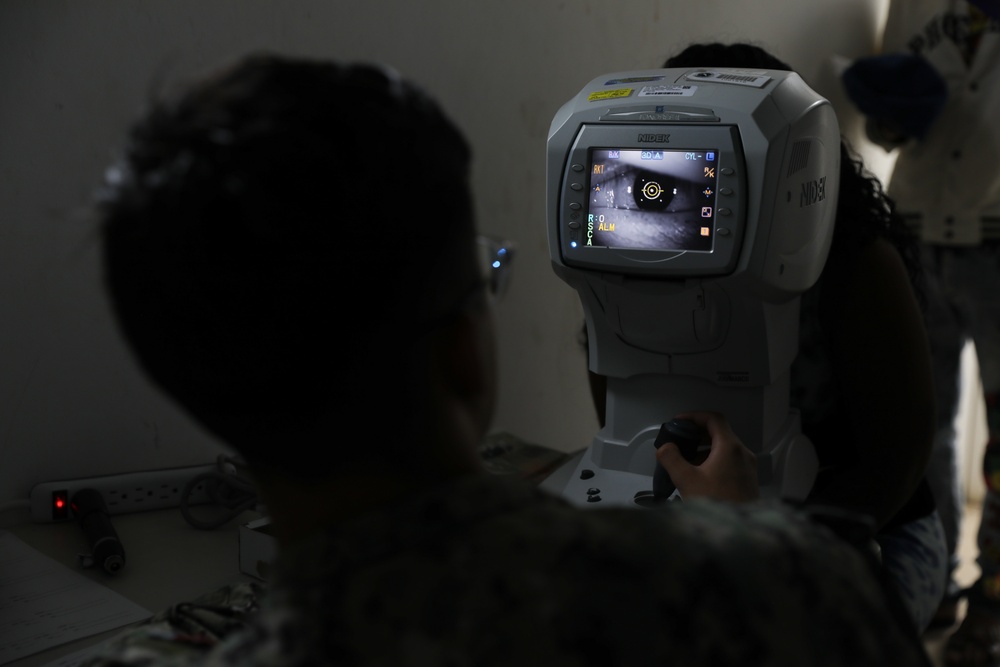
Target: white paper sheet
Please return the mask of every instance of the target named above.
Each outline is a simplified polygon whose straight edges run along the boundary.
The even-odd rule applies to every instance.
[[[68,568],[31,547],[9,532],[0,530],[0,665],[79,639],[118,628],[150,617],[151,613],[110,589]]]

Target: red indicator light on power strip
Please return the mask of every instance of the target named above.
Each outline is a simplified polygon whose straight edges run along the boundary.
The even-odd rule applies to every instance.
[[[65,490],[52,491],[52,520],[66,520],[69,516],[69,507],[68,492]]]

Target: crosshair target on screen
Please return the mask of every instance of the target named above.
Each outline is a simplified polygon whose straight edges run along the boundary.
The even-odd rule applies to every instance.
[[[635,177],[632,188],[633,199],[638,207],[643,210],[656,211],[665,211],[673,199],[676,190],[674,179],[666,175],[641,170]]]
[[[715,151],[676,151],[595,149],[592,154],[589,210],[587,217],[587,235],[585,244],[590,246],[644,249],[666,249],[710,251],[712,247],[716,177]]]

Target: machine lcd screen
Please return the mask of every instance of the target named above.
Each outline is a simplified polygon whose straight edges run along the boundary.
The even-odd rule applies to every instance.
[[[712,252],[715,225],[718,158],[718,149],[697,149],[685,150],[592,148],[589,153],[589,192],[585,223],[584,246],[626,249]]]

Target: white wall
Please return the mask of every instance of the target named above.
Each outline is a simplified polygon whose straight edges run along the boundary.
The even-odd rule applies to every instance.
[[[755,0],[703,0],[697,3],[674,0],[509,0],[502,2],[455,0],[340,2],[329,0],[0,0],[0,502],[25,497],[33,484],[50,479],[202,463],[211,459],[218,447],[145,384],[116,335],[100,286],[89,198],[121,141],[126,125],[137,114],[157,78],[174,82],[227,58],[258,49],[347,60],[379,60],[393,65],[437,96],[468,135],[476,150],[475,177],[480,228],[514,239],[521,245],[512,287],[500,309],[501,393],[495,427],[567,451],[587,445],[596,428],[585,380],[585,359],[575,339],[582,317],[574,292],[556,279],[549,266],[544,229],[544,146],[551,115],[586,82],[602,72],[659,66],[665,57],[693,41],[754,41],[796,67],[823,95],[840,96],[826,66],[831,55],[859,56],[873,50],[885,0]],[[330,438],[343,437],[345,425],[330,424]],[[854,121],[844,115],[845,130],[853,133]]]

